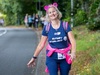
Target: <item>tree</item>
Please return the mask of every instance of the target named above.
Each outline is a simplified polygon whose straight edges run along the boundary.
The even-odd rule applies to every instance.
[[[89,23],[88,28],[91,30],[95,30],[100,29],[100,24],[99,26],[100,20],[99,21],[100,18],[97,13],[98,9],[99,11],[100,0],[91,0],[94,2],[91,2],[90,6],[90,10],[88,16],[89,17],[88,20]]]
[[[21,5],[16,1],[18,0],[12,0],[14,1],[10,0],[1,0],[0,2],[1,6],[1,10],[5,15],[6,13],[7,18],[6,16],[6,20],[5,18],[7,24],[15,24],[16,23],[18,14],[20,14],[21,10]]]

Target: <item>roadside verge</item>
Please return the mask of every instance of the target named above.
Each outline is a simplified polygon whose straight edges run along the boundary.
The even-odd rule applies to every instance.
[[[45,70],[45,54],[46,56],[45,50],[45,46],[44,48],[41,52],[38,57],[36,66],[35,67],[35,75],[46,75]],[[38,36],[39,41],[40,41],[41,35],[41,31],[36,31],[36,32]]]

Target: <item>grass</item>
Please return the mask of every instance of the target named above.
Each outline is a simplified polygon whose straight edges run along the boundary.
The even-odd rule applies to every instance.
[[[76,60],[73,62],[72,67],[70,74],[71,75],[100,75],[100,30],[96,31],[90,31],[84,26],[80,26],[73,28],[73,32],[75,36],[77,45],[77,47]],[[16,26],[19,27],[26,27],[23,25],[21,26]],[[39,27],[39,30],[41,30],[41,27]],[[14,27],[16,27],[15,25]]]
[[[71,74],[69,75],[100,75],[100,31],[90,31],[84,26],[79,26],[74,28],[73,27],[73,32],[75,36],[77,44],[77,49],[76,60],[73,62],[72,67]]]

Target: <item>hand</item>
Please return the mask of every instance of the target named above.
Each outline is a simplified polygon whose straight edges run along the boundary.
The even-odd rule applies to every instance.
[[[27,66],[29,67],[33,67],[35,64],[35,59],[34,58],[30,58],[32,59],[28,62]]]
[[[76,57],[76,54],[73,52],[70,54],[72,59],[73,61]]]

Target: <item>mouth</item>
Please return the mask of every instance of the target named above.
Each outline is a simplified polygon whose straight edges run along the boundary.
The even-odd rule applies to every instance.
[[[55,17],[55,15],[50,16],[53,17]]]

